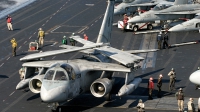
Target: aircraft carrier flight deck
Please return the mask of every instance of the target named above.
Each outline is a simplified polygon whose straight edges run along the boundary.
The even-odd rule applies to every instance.
[[[38,28],[42,27],[46,33],[44,40],[44,46],[41,51],[46,51],[60,49],[59,47],[62,43],[62,38],[64,35],[68,37],[73,33],[82,37],[86,33],[89,41],[96,42],[99,31],[106,8],[107,4],[106,0],[59,0],[55,1],[51,0],[38,0],[20,9],[15,12],[10,14],[13,19],[13,25],[14,31],[8,31],[5,18],[0,19],[0,35],[1,33],[0,47],[0,112],[50,112],[51,110],[46,103],[43,103],[40,98],[40,94],[35,94],[27,89],[26,91],[16,90],[16,86],[20,80],[19,74],[18,72],[23,63],[19,59],[34,52],[28,52],[30,42],[37,40],[37,36]],[[184,103],[186,105],[188,98],[192,97],[195,99],[194,103],[197,104],[197,100],[199,97],[199,90],[195,90],[195,85],[189,81],[189,77],[192,72],[196,71],[200,64],[200,44],[187,45],[178,47],[174,47],[167,49],[163,49],[156,52],[144,53],[136,54],[145,58],[143,62],[139,64],[142,66],[135,72],[135,76],[142,78],[142,81],[137,89],[129,95],[121,98],[117,97],[116,95],[120,88],[118,87],[124,85],[124,74],[116,71],[114,75],[116,78],[115,85],[112,91],[112,102],[105,102],[103,98],[96,98],[89,92],[80,96],[70,101],[70,103],[62,107],[66,111],[101,112],[105,111],[114,112],[126,112],[136,111],[135,105],[136,106],[140,98],[144,100],[147,112],[154,112],[177,111],[178,109],[176,100],[174,96],[175,92],[177,92],[179,88],[183,88],[186,99]],[[157,42],[156,40],[158,33],[135,34],[131,31],[123,32],[115,26],[113,26],[112,31],[111,46],[118,49],[123,50],[157,49]],[[169,33],[169,43],[170,45],[188,42],[196,42],[200,41],[200,35],[198,31],[193,31],[189,32],[185,32]],[[45,58],[45,60],[68,60],[82,57],[83,54],[76,52],[78,53],[73,53],[63,54]],[[168,74],[172,67],[175,69],[177,76],[175,85],[176,89],[171,92],[169,90],[169,79]],[[148,95],[147,84],[150,77],[154,77],[155,88],[153,92],[154,98],[152,101],[147,100]],[[163,74],[162,98],[157,98],[156,95],[158,90],[156,86],[157,80],[159,74]],[[12,56],[12,49],[10,41],[14,37],[18,43],[16,58]],[[123,18],[123,16],[114,16],[114,23]],[[82,46],[81,44],[77,44],[77,46]]]

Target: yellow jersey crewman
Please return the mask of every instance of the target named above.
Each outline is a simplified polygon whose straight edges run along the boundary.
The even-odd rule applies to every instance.
[[[39,30],[38,35],[39,42],[39,46],[42,47],[44,42],[45,33],[42,29],[42,28],[37,29]]]
[[[13,56],[16,56],[16,51],[17,43],[15,39],[16,38],[11,39],[10,43],[11,41],[12,44],[12,50]]]

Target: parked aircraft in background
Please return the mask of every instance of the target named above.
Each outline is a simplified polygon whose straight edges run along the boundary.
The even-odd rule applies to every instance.
[[[196,31],[200,29],[200,16],[198,16],[192,19],[182,23],[170,28],[168,31],[173,32],[188,31],[192,31],[196,30]]]
[[[156,6],[151,10],[134,17],[127,21],[130,23],[139,23],[152,22],[161,21],[172,20],[176,20],[180,18],[183,19],[187,18],[188,19],[194,18],[194,17],[199,11],[200,4],[186,4],[189,2],[186,0],[176,0],[173,6],[167,5],[160,5]]]
[[[116,6],[115,7],[114,11],[114,15],[132,14],[133,14],[138,11],[140,10],[141,11],[147,11],[151,9],[153,7],[159,4],[173,4],[173,1],[175,0],[124,0],[122,3]]]
[[[89,41],[85,40],[78,36],[74,36],[70,37],[84,45],[83,47],[65,46],[68,49],[65,49],[50,51],[28,55],[20,59],[22,61],[33,61],[31,62],[26,62],[21,66],[25,67],[25,76],[23,80],[17,85],[16,89],[22,89],[28,86],[33,93],[40,93],[41,98],[44,102],[48,103],[52,103],[52,109],[55,110],[59,104],[75,97],[89,90],[96,97],[106,97],[109,101],[110,97],[110,92],[113,86],[114,79],[112,78],[113,72],[125,72],[126,74],[125,83],[118,92],[118,96],[122,96],[127,95],[133,92],[138,86],[141,81],[141,78],[134,78],[134,71],[139,68],[138,62],[139,64],[143,59],[143,58],[130,53],[141,52],[148,52],[152,50],[130,51],[124,51],[116,49],[110,46],[111,33],[114,9],[114,0],[109,0],[107,8],[98,37],[96,43]],[[41,58],[49,56],[71,52],[75,52],[79,51],[86,54],[81,59],[65,60],[34,61]],[[114,60],[120,64],[111,63],[112,60]],[[37,75],[35,71],[39,67],[39,72]]]

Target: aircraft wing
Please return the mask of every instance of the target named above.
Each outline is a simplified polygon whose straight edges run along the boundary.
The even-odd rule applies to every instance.
[[[48,68],[57,63],[65,63],[63,62],[67,63],[69,61],[65,60],[53,60],[49,61],[41,61],[29,62],[23,63],[22,66],[27,67],[41,67]]]
[[[144,59],[144,58],[131,54],[127,52],[123,51],[107,46],[102,46],[104,47],[96,48],[94,49],[101,53],[105,55],[118,62],[119,62],[124,65],[129,67],[133,65],[134,63],[138,63]]]
[[[89,41],[88,41],[84,39],[79,36],[72,36],[68,38],[71,38],[77,41],[78,42],[83,44],[87,46],[87,45],[96,44],[96,43]]]
[[[156,2],[154,3],[145,3],[139,4],[129,5],[132,6],[136,7],[145,6],[153,6],[159,4]]]
[[[131,72],[131,68],[128,68],[124,66],[117,64],[110,63],[94,62],[90,62],[83,60],[79,60],[78,62],[74,62],[76,63],[87,68],[87,70],[92,71],[106,71],[121,72]],[[25,63],[21,66],[28,67],[39,67],[48,68],[55,64],[60,63],[70,63],[68,62],[72,63],[74,61],[72,60],[52,60],[50,61],[43,61],[27,62]],[[87,64],[84,63],[88,62],[87,63]]]
[[[200,10],[195,10],[193,11],[186,11],[172,12],[161,12],[155,13],[156,15],[160,15],[163,14],[161,15],[170,14],[172,15],[181,14],[179,15],[184,14],[196,14],[200,12]]]
[[[60,45],[59,47],[66,49],[70,49],[79,48],[81,47],[67,45]]]
[[[122,65],[110,63],[95,62],[88,62],[90,63],[86,62],[88,63],[83,65],[86,67],[88,67],[86,68],[92,71],[106,71],[121,72],[131,72],[131,68],[128,68]]]
[[[36,59],[40,59],[39,58],[51,56],[61,54],[72,52],[83,50],[97,47],[102,45],[102,43],[96,43],[94,44],[81,47],[77,47],[69,49],[63,49],[59,50],[49,51],[38,53],[31,54],[24,57],[20,59],[20,61],[24,61]]]
[[[160,50],[158,49],[148,49],[146,50],[132,50],[124,51],[132,54],[143,53],[154,52]]]

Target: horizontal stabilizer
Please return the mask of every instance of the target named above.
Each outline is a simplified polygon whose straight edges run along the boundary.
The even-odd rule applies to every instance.
[[[108,46],[103,46],[105,47],[96,48],[94,49],[101,53],[118,62],[124,65],[129,67],[133,67],[134,62],[135,63],[138,63],[144,59],[144,58],[131,54],[127,52],[122,51]]]

